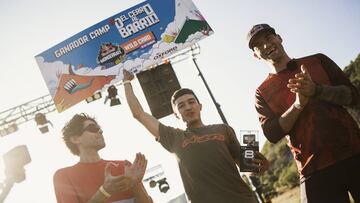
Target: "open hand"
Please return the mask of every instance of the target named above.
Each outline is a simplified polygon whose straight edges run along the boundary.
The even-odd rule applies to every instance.
[[[146,160],[144,155],[140,153],[137,153],[134,161],[133,164],[126,164],[125,167],[125,173],[124,175],[130,178],[132,181],[134,185],[133,186],[141,182],[145,173],[146,168],[147,164],[147,160]]]
[[[133,80],[134,76],[134,75],[125,69],[123,69],[123,81],[129,81]]]
[[[290,90],[290,91],[294,93],[298,93],[303,95],[307,97],[309,97],[313,95],[315,91],[315,86],[317,85],[313,82],[311,77],[305,65],[301,65],[301,72],[296,74],[295,73],[295,78],[290,79],[287,86]]]
[[[311,77],[305,65],[301,65],[301,72],[296,74],[295,73],[295,78],[290,79],[288,84],[287,86],[290,90],[292,92],[296,94],[296,98],[295,103],[303,107],[307,104],[310,96],[314,95],[315,91],[316,84],[312,81]]]

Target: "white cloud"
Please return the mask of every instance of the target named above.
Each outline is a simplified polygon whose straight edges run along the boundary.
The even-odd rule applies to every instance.
[[[39,56],[35,57],[35,58],[45,81],[47,85],[51,95],[54,96],[61,74],[67,74],[69,73],[68,69],[68,65],[63,63],[62,61],[56,61],[51,63],[47,62],[45,62],[43,57]]]
[[[148,68],[153,65],[183,49],[192,45],[207,36],[199,32],[189,35],[185,43],[177,44],[173,42],[167,42],[159,41],[152,45],[152,49],[135,59],[129,59],[124,61],[124,62],[107,69],[103,69],[99,66],[93,69],[87,67],[71,68],[76,75],[91,76],[106,76],[115,75],[116,77],[110,84],[105,86],[102,90],[106,90],[109,85],[117,83],[123,79],[122,69],[124,68],[130,72],[137,73],[144,69]],[[167,34],[173,36],[178,34],[186,20],[187,19],[203,20],[196,8],[192,1],[186,0],[175,0],[176,12],[173,22],[169,23],[161,37]],[[68,69],[69,65],[59,61],[51,63],[44,62],[43,57],[37,57],[36,59],[52,95],[54,95],[58,82],[59,74],[69,73]],[[177,46],[176,51],[169,51],[169,53],[165,54],[166,51],[174,48]],[[157,57],[160,53],[161,57]]]

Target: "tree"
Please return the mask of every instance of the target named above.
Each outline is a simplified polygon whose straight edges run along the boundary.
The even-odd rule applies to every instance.
[[[345,74],[355,86],[360,94],[360,53],[355,60],[356,61],[351,61],[349,65],[344,68],[344,72]],[[348,112],[350,113],[357,122],[359,127],[360,127],[360,104],[357,105],[357,106],[350,108],[351,107],[347,107]]]
[[[273,193],[283,189],[290,188],[299,185],[299,175],[296,166],[295,162],[289,148],[286,144],[286,140],[285,138],[275,144],[273,144],[267,141],[263,147],[262,152],[266,157],[269,160],[270,164],[269,170],[264,173],[261,177],[261,183],[263,187],[264,193],[265,194]]]

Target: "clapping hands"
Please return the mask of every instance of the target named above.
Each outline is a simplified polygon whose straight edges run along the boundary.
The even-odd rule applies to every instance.
[[[304,96],[309,97],[313,95],[315,90],[315,83],[313,82],[311,77],[305,65],[301,65],[301,72],[296,74],[295,73],[295,78],[290,79],[288,84],[287,86],[290,90],[291,92],[298,93],[302,94]]]
[[[145,173],[146,168],[147,164],[147,160],[146,160],[144,155],[140,153],[138,153],[137,152],[136,157],[132,165],[128,164],[125,165],[125,176],[130,178],[132,181],[133,186],[141,182]]]
[[[126,191],[130,189],[141,182],[145,173],[147,162],[144,155],[140,153],[137,153],[134,161],[132,164],[128,163],[125,163],[125,173],[122,175],[117,176],[113,176],[111,173],[111,165],[115,163],[108,163],[106,164],[104,177],[105,176],[104,180],[104,184],[102,185],[105,191],[112,195],[112,194]]]
[[[314,95],[315,89],[316,84],[313,82],[311,77],[305,65],[301,65],[301,72],[296,74],[295,73],[295,78],[290,79],[287,86],[290,90],[292,92],[296,94],[296,99],[295,103],[303,107],[308,103],[309,97],[313,96]]]
[[[104,176],[105,176],[103,185],[102,185],[105,191],[109,193],[111,195],[115,193],[122,192],[126,191],[131,188],[132,184],[132,179],[123,175],[117,176],[113,176],[111,173],[111,165],[115,163],[107,163],[106,167],[105,168],[105,172]]]

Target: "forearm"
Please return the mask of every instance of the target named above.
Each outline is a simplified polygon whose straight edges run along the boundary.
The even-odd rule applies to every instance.
[[[139,185],[138,183],[135,187],[134,186],[132,190],[135,198],[135,203],[151,203],[153,202],[151,197],[148,195],[144,187],[140,182]]]
[[[342,105],[346,105],[350,104],[352,100],[352,96],[350,88],[344,85],[337,86],[319,85],[316,87],[321,89],[317,91],[321,91],[314,97],[317,99],[335,104]]]
[[[129,83],[124,84],[124,85],[127,102],[132,113],[134,118],[135,118],[146,127],[153,136],[158,137],[159,137],[159,122],[156,118],[149,114],[144,111],[139,101],[135,95],[133,91],[132,85]]]
[[[297,108],[293,105],[291,105],[291,106],[286,112],[281,115],[279,119],[279,123],[281,127],[285,133],[289,133],[293,127],[296,121],[302,110]]]
[[[110,197],[108,197],[98,189],[96,192],[88,202],[89,203],[103,203]]]
[[[135,118],[138,119],[143,112],[144,114],[144,111],[139,101],[135,95],[132,87],[131,83],[128,83],[124,84],[125,93],[127,102],[132,113]]]

